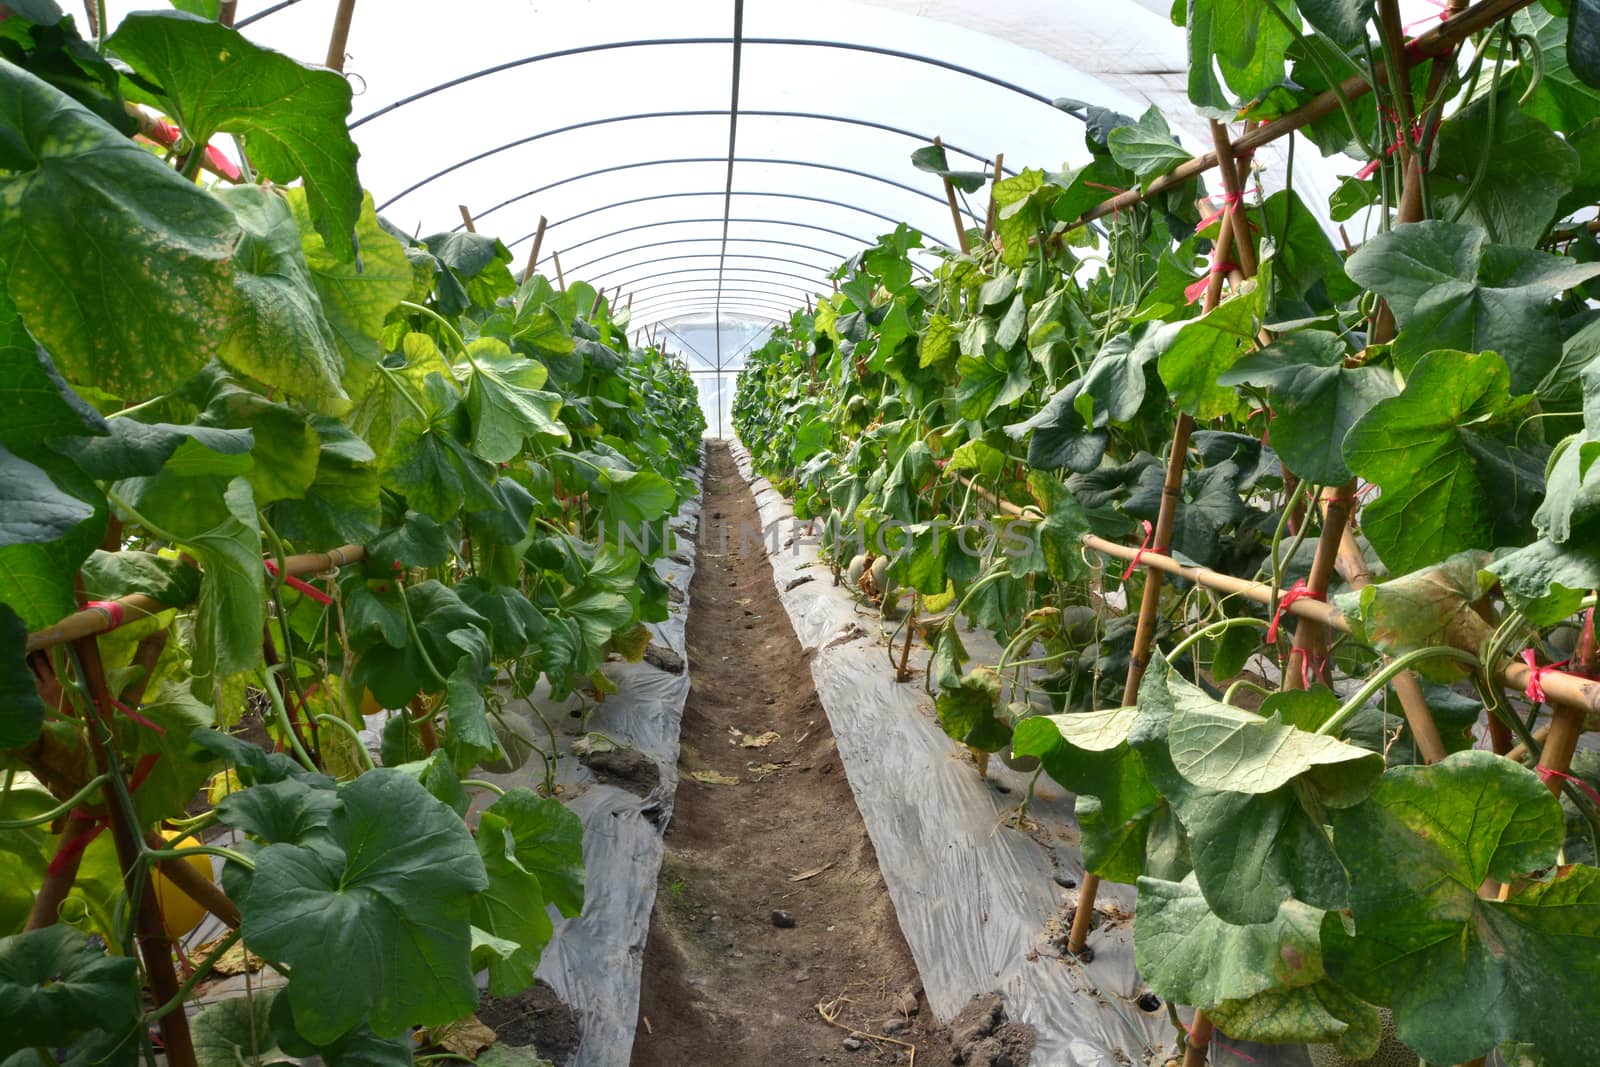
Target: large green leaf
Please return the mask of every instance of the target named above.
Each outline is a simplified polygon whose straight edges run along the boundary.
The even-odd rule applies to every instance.
[[[0,1017],[6,1021],[0,1032],[0,1058],[30,1047],[55,1047],[67,1045],[83,1034],[99,1030],[114,1031],[133,1028],[139,1012],[137,967],[133,958],[108,956],[103,947],[97,947],[83,934],[67,925],[57,925],[0,939]]]
[[[1499,577],[1508,602],[1524,613],[1536,627],[1550,626],[1572,615],[1588,592],[1600,586],[1600,545],[1593,537],[1583,537],[1561,544],[1543,539],[1499,557],[1487,568]]]
[[[1157,656],[1147,671],[1139,692],[1140,715],[1130,734],[1130,741],[1159,792],[1169,801],[1187,833],[1197,881],[1210,907],[1225,921],[1237,923],[1271,922],[1283,902],[1291,898],[1325,909],[1341,908],[1346,900],[1346,880],[1324,826],[1325,816],[1317,789],[1305,778],[1261,795],[1205,788],[1188,781],[1173,765],[1168,738],[1180,701],[1191,706],[1214,703],[1203,693],[1171,672],[1163,657]],[[1335,788],[1335,799],[1348,799],[1348,790]]]
[[[378,474],[373,450],[344,423],[331,417],[315,416],[310,422],[318,437],[319,449],[314,479],[299,500],[284,500],[272,508],[272,521],[279,534],[305,548],[318,551],[344,543],[369,544],[377,535],[382,516]]]
[[[0,548],[57,540],[94,516],[93,505],[56,486],[45,471],[0,447]]]
[[[1082,538],[1090,532],[1089,520],[1082,505],[1060,480],[1041,471],[1032,471],[1028,479],[1029,491],[1046,515],[1035,530],[1050,576],[1058,582],[1072,581],[1087,574],[1088,567],[1083,558]]]
[[[355,232],[360,258],[339,255],[316,230],[311,205],[304,187],[282,190],[300,231],[302,251],[325,316],[344,362],[346,389],[355,392],[381,354],[379,344],[385,319],[410,292],[413,272],[404,247],[379,224],[370,193],[364,193]]]
[[[1046,401],[1035,414],[1023,422],[1007,426],[1006,434],[1016,440],[1031,434],[1028,444],[1028,465],[1040,470],[1066,469],[1080,473],[1091,471],[1098,467],[1108,447],[1109,435],[1103,430],[1094,430],[1076,405],[1087,379],[1079,379],[1064,387]]]
[[[583,834],[582,823],[573,811],[557,800],[538,796],[528,789],[519,788],[509,791],[486,810],[503,819],[514,844],[515,857],[518,864],[538,877],[545,899],[567,917],[578,916],[584,902]]]
[[[26,661],[27,628],[19,616],[7,605],[0,603],[0,707],[6,710],[0,717],[0,749],[20,748],[30,743],[38,736],[45,710],[35,685],[33,674]]]
[[[282,54],[260,47],[232,28],[179,12],[141,12],[127,16],[107,43],[116,54],[161,88],[159,99],[193,143],[206,144],[220,131],[237,135],[261,175],[282,185],[303,178],[316,227],[335,254],[348,259],[354,252],[352,238],[363,199],[355,168],[359,153],[346,127],[353,93],[349,83],[335,71],[305,66]]]
[[[63,381],[53,365],[28,334],[4,286],[0,284],[0,404],[4,405],[5,416],[0,419],[0,445],[15,451],[31,450],[47,439],[64,436],[89,434],[100,435],[107,433],[105,420]]]
[[[469,449],[463,440],[467,431],[465,409],[453,386],[437,373],[429,373],[423,384],[423,405],[428,420],[408,419],[398,425],[385,450],[374,440],[373,445],[382,457],[381,471],[385,484],[404,494],[409,506],[441,522],[449,521],[464,504],[471,510],[495,506],[489,484],[495,468]]]
[[[1381,1034],[1377,1010],[1326,979],[1319,936],[1324,912],[1294,900],[1286,901],[1270,921],[1239,926],[1223,922],[1210,910],[1192,877],[1181,883],[1140,877],[1135,926],[1136,964],[1153,991],[1172,1002],[1192,1005],[1207,1012],[1228,1037],[1266,1043],[1337,1042],[1343,1055],[1363,1059],[1375,1051]]]
[[[1466,549],[1491,547],[1502,529],[1514,537],[1542,489],[1542,462],[1510,443],[1512,421],[1524,405],[1510,397],[1507,365],[1497,354],[1436,351],[1417,362],[1401,395],[1378,402],[1346,433],[1343,457],[1352,471],[1382,488],[1382,495],[1363,510],[1363,529],[1386,566],[1397,573],[1413,570]]]
[[[1076,403],[1077,410],[1085,421],[1091,421],[1096,411],[1101,414],[1100,425],[1106,419],[1118,423],[1127,423],[1136,416],[1143,404],[1147,386],[1147,365],[1169,346],[1182,325],[1148,322],[1116,336],[1103,345],[1084,375]]]
[[[1555,220],[1558,203],[1573,188],[1579,169],[1578,154],[1541,121],[1528,115],[1509,92],[1502,92],[1495,108],[1493,132],[1489,128],[1490,96],[1481,96],[1440,126],[1436,159],[1429,177],[1429,190],[1442,216],[1477,224],[1495,243],[1525,248],[1533,246]]]
[[[1390,377],[1377,368],[1346,368],[1343,363],[1348,351],[1339,336],[1324,331],[1304,330],[1283,335],[1268,347],[1244,357],[1218,377],[1218,385],[1231,386],[1246,384],[1267,388],[1272,409],[1271,442],[1290,471],[1305,481],[1319,485],[1342,485],[1352,477],[1341,450],[1347,431],[1379,401],[1396,394]]]
[[[1227,87],[1240,99],[1248,102],[1284,80],[1285,54],[1297,35],[1274,16],[1267,0],[1188,0],[1186,19],[1189,58],[1188,91],[1191,103],[1220,117],[1231,118],[1237,110],[1215,74],[1219,68]]]
[[[1562,356],[1562,336],[1553,300],[1563,291],[1600,274],[1600,264],[1585,264],[1534,250],[1491,244],[1483,229],[1465,224],[1428,221],[1401,225],[1368,241],[1346,263],[1349,277],[1387,300],[1401,328],[1394,350],[1398,365],[1409,374],[1419,358],[1437,349],[1499,352],[1511,368],[1510,389],[1515,394],[1531,393]]]
[[[1567,61],[1572,70],[1583,83],[1592,88],[1600,89],[1600,4],[1593,0],[1572,0],[1567,43]]]
[[[1364,799],[1384,770],[1381,755],[1271,719],[1209,699],[1200,691],[1186,686],[1174,693],[1175,709],[1169,724],[1168,746],[1173,767],[1191,783],[1209,789],[1252,794],[1268,794],[1298,780],[1314,791],[1325,808],[1345,807]]]
[[[8,63],[0,62],[0,172],[0,224],[0,259],[6,289],[32,335],[42,343],[68,377],[120,396],[142,398],[158,395],[188,378],[219,352],[222,336],[240,304],[233,283],[233,255],[239,234],[230,210],[57,90]]]
[[[1354,937],[1336,915],[1325,920],[1323,941],[1329,973],[1367,999],[1393,1008],[1399,1037],[1430,1062],[1460,1063],[1487,1052],[1502,1040],[1532,1041],[1551,1067],[1587,1065],[1600,1042],[1600,1015],[1593,1010],[1592,994],[1600,980],[1600,873],[1591,867],[1561,868],[1514,890],[1507,901],[1479,895],[1486,879],[1508,882],[1555,867],[1566,830],[1559,803],[1533,772],[1490,753],[1468,750],[1432,766],[1391,768],[1366,803],[1333,815],[1338,854],[1350,871]]]
[[[1146,186],[1155,179],[1164,175],[1192,157],[1176,141],[1165,118],[1157,108],[1152,105],[1134,124],[1113,129],[1107,138],[1112,158],[1120,165],[1132,171]]]
[[[280,1047],[273,1039],[269,1020],[277,995],[272,994],[236,997],[209,1004],[196,1014],[189,1025],[198,1067],[266,1067],[271,1064],[301,1062]]]
[[[402,771],[379,768],[342,787],[326,836],[307,845],[269,844],[256,855],[256,871],[241,906],[245,941],[256,953],[293,969],[288,991],[296,1029],[310,1041],[330,1044],[363,1021],[380,1037],[397,1035],[412,1026],[444,1024],[473,1010],[478,997],[470,965],[469,909],[472,897],[489,885],[482,861],[462,820]]]
[[[472,424],[471,450],[484,459],[496,463],[506,462],[521,452],[529,437],[565,445],[570,435],[557,418],[562,402],[559,394],[543,391],[549,373],[542,363],[514,357],[508,347],[498,340],[483,338],[469,344],[470,360],[466,367],[465,402]]]
[[[276,387],[316,411],[337,416],[350,408],[350,400],[341,385],[345,368],[302,249],[300,232],[286,200],[275,192],[258,186],[220,187],[215,194],[232,209],[243,233],[236,251],[236,283],[243,298],[243,307],[230,323],[221,347],[221,356],[230,366],[267,385]]]
[[[1571,27],[1598,10],[1591,0],[1587,5],[1573,5],[1575,17],[1564,19],[1543,5],[1533,5],[1515,13],[1512,24],[1516,31],[1531,36],[1540,50],[1542,65],[1518,64],[1507,79],[1518,93],[1518,109],[1554,129],[1570,135],[1595,117],[1600,101],[1600,84],[1586,84],[1576,69],[1568,62],[1568,41],[1578,42],[1580,31]],[[1591,26],[1588,35],[1591,39],[1599,27]]]
[[[205,405],[198,424],[204,427],[249,430],[252,440],[250,452],[253,463],[245,474],[251,485],[257,506],[303,497],[318,472],[320,440],[303,409],[269,399],[210,368],[199,377],[205,387],[188,391]]]
[[[1300,0],[1298,5],[1303,16],[1312,27],[1345,48],[1352,48],[1365,42],[1368,36],[1366,26],[1372,15],[1372,0]]]
[[[72,462],[43,451],[34,453],[30,464],[11,456],[7,464],[13,472],[2,492],[11,497],[28,494],[54,501],[64,518],[69,506],[57,496],[62,493],[80,503],[82,519],[51,539],[16,540],[27,533],[19,524],[10,543],[0,547],[0,602],[10,605],[31,631],[51,624],[75,610],[74,579],[81,564],[103,539],[108,515],[104,494]],[[14,476],[21,470],[27,481],[19,483]]]
[[[514,996],[532,984],[543,947],[550,939],[553,929],[538,878],[519,863],[509,827],[502,816],[486,811],[481,815],[475,841],[488,876],[489,886],[472,899],[471,924],[500,939],[512,942],[516,948],[506,955],[486,954],[490,994],[500,997]]]
[[[1218,384],[1218,378],[1246,353],[1256,347],[1261,290],[1253,281],[1243,293],[1222,303],[1201,317],[1185,323],[1175,331],[1161,331],[1156,335],[1167,344],[1159,357],[1158,368],[1176,406],[1202,421],[1242,412],[1237,393]]]

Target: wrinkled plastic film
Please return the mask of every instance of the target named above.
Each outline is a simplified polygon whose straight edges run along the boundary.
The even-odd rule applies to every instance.
[[[1056,880],[1081,884],[1084,872],[1073,797],[1045,776],[1036,783],[1026,831],[1016,829],[1015,815],[1032,776],[1005,767],[997,754],[981,778],[968,755],[942,731],[923,682],[930,653],[915,641],[910,657],[911,683],[896,683],[893,653],[880,638],[880,619],[835,581],[789,504],[764,478],[754,477],[748,452],[736,442],[732,447],[741,475],[750,483],[764,529],[777,531],[767,542],[776,586],[802,646],[812,653],[812,672],[901,926],[918,967],[930,1005],[941,1021],[949,1021],[975,994],[1001,993],[1011,1017],[1033,1025],[1038,1039],[1032,1063],[1053,1067],[1164,1064],[1176,1051],[1165,1009],[1147,1014],[1135,1002],[1145,989],[1134,964],[1133,921],[1134,887],[1102,883],[1096,904],[1103,920],[1088,938],[1095,960],[1087,967],[1062,959],[1066,908],[1076,903],[1077,893]],[[1210,1062],[1299,1067],[1307,1062],[1302,1049],[1219,1041]],[[976,662],[996,662],[1001,650],[989,634],[962,626],[961,639]]]

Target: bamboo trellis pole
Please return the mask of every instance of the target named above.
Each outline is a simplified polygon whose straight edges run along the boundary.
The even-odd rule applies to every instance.
[[[329,42],[326,60],[326,66],[343,74],[345,59],[355,0],[340,0]]]
[[[520,277],[520,283],[526,283],[534,274],[540,250],[548,223],[546,216],[541,215],[536,229],[527,263]]]
[[[942,183],[951,214],[961,252],[965,254],[971,252],[969,239],[963,223],[954,188],[948,177],[941,176]],[[943,149],[941,136],[935,136],[933,140],[934,145]]]
[[[995,154],[994,167],[990,188],[991,192],[989,205],[986,217],[984,233],[984,242],[989,242],[993,238],[998,210],[994,197],[994,189],[1002,179],[1004,152]]]
[[[477,233],[474,220],[470,211],[465,204],[458,205],[461,217],[466,230],[470,233]]]

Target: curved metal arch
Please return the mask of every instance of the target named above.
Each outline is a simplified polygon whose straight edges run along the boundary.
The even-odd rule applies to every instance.
[[[606,174],[653,166],[714,163],[725,165],[728,161],[727,156],[717,157],[685,157],[636,162],[599,168],[543,185],[499,203],[474,216],[475,221],[480,221],[497,210],[526,198],[562,185]],[[733,163],[797,166],[830,171],[877,182],[931,201],[943,208],[948,204],[946,198],[893,179],[845,166],[802,160],[795,160],[773,157],[736,157]],[[981,226],[984,220],[979,214],[964,207],[959,207],[963,214]],[[378,210],[384,210],[399,197],[395,197],[380,205]],[[458,223],[452,230],[459,231],[465,228],[465,223]]]
[[[602,42],[543,53],[504,62],[447,80],[383,106],[349,123],[351,130],[428,97],[483,78],[533,64],[586,54],[635,48],[705,45],[733,45],[737,40],[745,46],[756,45],[825,48],[862,52],[929,65],[991,84],[1048,106],[1084,122],[1085,116],[1076,108],[1056,108],[1051,98],[1000,77],[950,61],[883,46],[849,42],[802,38],[703,36],[676,38],[657,38]]]
[[[817,291],[756,278],[744,278],[728,272],[725,276],[729,282],[743,283],[746,287],[736,290],[731,288],[724,290],[754,293],[758,292],[785,299],[785,293],[797,293],[802,301],[807,296],[817,297]],[[674,286],[691,286],[703,283],[715,283],[717,279],[714,270],[709,277],[688,278],[666,281],[630,290],[636,304],[658,298],[641,295],[656,290]],[[671,292],[696,291],[691,289],[676,289]]]
[[[714,265],[658,271],[625,281],[604,283],[601,288],[618,287],[625,292],[636,295],[655,286],[642,286],[638,283],[649,282],[659,278],[690,274],[715,274],[718,268]],[[725,272],[730,277],[738,276],[767,275],[777,278],[793,279],[802,282],[816,282],[816,279],[788,272],[755,267],[743,267],[728,265]],[[775,282],[769,283],[805,293],[815,294],[830,287],[825,277],[821,283],[810,288]],[[597,278],[585,277],[585,281],[595,286]]]
[[[759,190],[735,190],[731,195],[791,200],[823,204],[871,216],[895,226],[903,224],[905,220],[832,198],[793,193]],[[652,194],[648,196],[631,198],[595,207],[547,224],[546,231],[554,230],[559,226],[602,212],[635,204],[691,197],[720,196],[729,195],[723,190],[703,190]],[[923,238],[934,241],[943,247],[949,246],[923,232]]]
[[[677,308],[662,309],[660,314],[640,320],[640,326],[676,321],[691,317],[702,316],[707,320],[713,320],[716,314],[716,306],[714,301],[707,301],[701,304]],[[784,309],[760,307],[735,309],[730,313],[771,322],[787,322],[795,309]]]
[[[255,22],[268,17],[296,4],[301,0],[279,0],[281,1],[263,10],[236,22],[233,28],[237,30],[242,30]]]
[[[651,307],[642,309],[636,308],[635,313],[640,315],[653,314],[665,309],[697,304],[715,310],[717,297],[715,289],[708,288],[680,294],[668,294],[655,298],[660,303],[652,303]],[[799,307],[804,307],[803,302],[787,303],[777,297],[737,295],[723,300],[724,308],[744,306],[764,308],[770,310],[782,310],[787,314]]]
[[[574,123],[529,135],[483,151],[452,164],[407,187],[384,204],[391,203],[453,172],[503,152],[550,137],[587,128],[629,121],[668,118],[717,117],[728,116],[728,109],[693,109],[689,110],[648,112],[606,117]],[[933,136],[878,121],[824,113],[767,109],[741,109],[741,114],[747,117],[772,118],[790,118],[834,122],[865,127],[907,137],[926,144],[933,140]],[[984,164],[990,163],[990,158],[946,141],[944,148]],[[494,206],[491,211],[532,194],[525,193]],[[1012,168],[1002,167],[1003,173],[1013,175],[1019,172]]]
[[[721,238],[715,237],[700,238],[677,238],[635,245],[596,257],[572,268],[575,272],[607,259],[637,251],[642,251],[674,244],[720,243]],[[829,257],[834,263],[841,263],[847,258],[844,254],[802,243],[766,238],[742,237],[729,237],[729,243],[734,242],[797,248],[816,252]],[[832,271],[827,267],[818,267],[826,271]],[[708,220],[716,223],[722,220]],[[782,258],[778,257],[759,257],[764,258]],[[792,261],[800,264],[804,261]]]
[[[615,230],[565,246],[568,252],[595,242],[635,231],[682,224],[723,224],[723,218],[671,219],[640,224]],[[784,226],[821,232],[866,246],[872,245],[874,240],[809,223],[778,219],[740,217],[726,220],[732,223]],[[531,232],[506,244],[508,249],[533,238],[535,232]],[[925,275],[932,275],[929,269],[912,260],[913,269]],[[544,256],[539,263],[550,262],[551,256]],[[745,238],[729,238],[738,241]],[[717,241],[721,238],[710,238]]]
[[[795,305],[804,305],[803,294],[798,298],[786,298],[783,293],[767,289],[743,287],[719,287],[714,285],[662,293],[635,300],[635,309],[644,310],[646,305],[653,307],[659,301],[668,301],[682,297],[696,296],[703,293],[714,295],[719,292],[736,296],[740,298],[757,298],[782,303],[787,299],[792,299]]]
[[[634,262],[611,268],[597,275],[579,274],[582,267],[568,268],[576,276],[583,277],[592,284],[618,272],[669,262],[688,260],[720,259],[714,253],[692,253],[672,256],[667,256]],[[781,263],[805,267],[819,272],[822,281],[827,282],[831,272],[830,268],[786,257],[759,255],[729,251],[728,257],[755,261]],[[785,271],[767,271],[803,280],[810,280],[807,276]],[[625,287],[630,283],[626,282],[617,283]]]

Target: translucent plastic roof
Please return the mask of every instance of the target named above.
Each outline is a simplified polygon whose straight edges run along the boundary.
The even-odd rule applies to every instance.
[[[982,169],[1003,152],[1006,171],[1080,164],[1086,157],[1081,121],[1050,103],[1072,97],[1136,116],[1152,103],[1164,109],[1191,152],[1210,149],[1210,133],[1184,97],[1185,33],[1166,18],[1167,0],[882,0],[872,3],[759,0],[591,0],[474,0],[447,5],[421,0],[357,0],[345,67],[357,91],[353,122],[363,180],[391,222],[424,235],[462,226],[461,205],[525,262],[541,217],[548,219],[538,269],[553,277],[556,253],[566,277],[621,291],[637,325],[776,321],[831,286],[826,276],[839,262],[904,220],[922,231],[929,246],[955,240],[950,210],[939,179],[911,167],[909,154],[941,135],[955,167]],[[256,41],[313,63],[324,57],[338,0],[241,1],[235,23]],[[1294,183],[1308,199],[1325,197],[1333,174],[1313,149],[1298,155]],[[729,344],[714,338],[707,360],[720,370],[737,365]],[[988,205],[982,191],[964,205],[979,224]],[[1284,173],[1262,152],[1267,187]],[[110,21],[142,4],[112,1]]]

